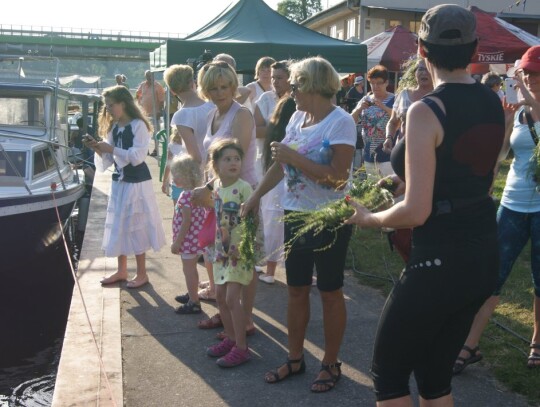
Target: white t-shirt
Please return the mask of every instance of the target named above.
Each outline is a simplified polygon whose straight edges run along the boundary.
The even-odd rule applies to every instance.
[[[181,144],[174,142],[169,142],[168,146],[168,150],[172,155],[174,157],[180,156],[182,154],[186,152],[186,150],[183,144]]]
[[[256,101],[256,106],[258,106],[261,113],[267,124],[268,124],[274,109],[279,99],[278,95],[273,91],[269,91],[263,93]]]
[[[206,132],[206,128],[208,120],[208,114],[215,106],[212,102],[208,102],[196,107],[182,107],[176,112],[174,114],[171,121],[171,126],[184,126],[192,129],[194,133],[201,157],[205,157],[206,155],[203,148],[203,143]]]
[[[356,126],[352,117],[340,107],[335,109],[319,123],[302,129],[306,116],[306,112],[296,111],[292,116],[286,129],[286,135],[282,142],[299,153],[313,161],[319,163],[323,162],[319,151],[322,147],[323,139],[327,139],[331,145],[341,144],[356,147]],[[312,210],[331,201],[342,198],[345,193],[344,189],[337,191],[332,188],[317,183],[306,176],[299,169],[285,164],[284,169],[285,193],[282,199],[282,205],[285,210],[294,210],[299,211]]]
[[[249,97],[245,100],[244,106],[248,107],[252,113],[253,115],[255,110],[256,102],[265,91],[258,83],[257,81],[253,81],[245,86],[251,90],[253,87],[255,90],[255,94],[253,98]]]

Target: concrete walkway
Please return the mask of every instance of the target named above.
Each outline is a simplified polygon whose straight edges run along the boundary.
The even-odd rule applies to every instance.
[[[262,378],[266,371],[283,363],[286,357],[286,288],[283,269],[278,270],[277,281],[273,286],[259,282],[254,313],[257,334],[247,339],[254,358],[245,365],[231,369],[221,369],[205,353],[206,347],[216,342],[215,335],[219,330],[200,330],[196,326],[198,320],[218,312],[214,303],[203,303],[203,315],[178,315],[174,313],[175,295],[186,292],[180,259],[164,247],[159,253],[147,252],[147,265],[151,283],[140,289],[131,291],[124,286],[101,288],[99,279],[115,270],[117,260],[104,258],[100,248],[110,174],[97,176],[94,186],[89,221],[79,265],[79,281],[97,340],[103,355],[103,362],[111,387],[107,386],[78,292],[75,287],[52,406],[124,406],[131,407],[170,406],[272,406],[277,405],[314,406],[326,405],[341,406],[373,406],[375,402],[369,375],[370,361],[377,321],[385,299],[375,290],[359,285],[349,271],[344,289],[348,315],[348,324],[341,353],[343,377],[334,390],[325,394],[312,394],[309,389],[318,372],[323,346],[321,305],[318,291],[313,287],[311,295],[311,317],[305,345],[306,373],[274,385],[266,384]],[[471,367],[454,381],[455,406],[524,407],[529,406],[523,398],[504,390],[481,363]],[[148,158],[167,236],[171,237],[172,200],[162,194],[158,180],[159,170],[155,159]],[[128,265],[131,273],[135,270],[135,259],[130,257]],[[206,279],[205,269],[201,267],[199,273],[201,279]]]

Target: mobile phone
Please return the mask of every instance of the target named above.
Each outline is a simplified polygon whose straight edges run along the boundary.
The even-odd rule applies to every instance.
[[[506,102],[510,104],[515,104],[519,103],[518,96],[518,89],[516,86],[517,81],[513,78],[506,78],[505,81],[505,88]]]

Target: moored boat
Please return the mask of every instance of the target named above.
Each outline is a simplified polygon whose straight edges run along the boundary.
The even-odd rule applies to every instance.
[[[70,128],[68,120],[68,107],[71,96],[70,92],[60,89],[56,82],[34,83],[15,83],[1,82],[0,87],[0,256],[0,271],[11,270],[42,253],[57,243],[62,233],[70,223],[70,217],[77,202],[86,192],[83,170],[77,170],[70,160]]]

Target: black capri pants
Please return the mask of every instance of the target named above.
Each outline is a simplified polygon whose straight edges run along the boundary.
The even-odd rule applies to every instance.
[[[414,247],[411,257],[399,280],[386,301],[377,331],[371,372],[373,377],[377,401],[393,399],[409,395],[409,374],[414,373],[420,396],[427,400],[434,399],[450,394],[453,365],[467,336],[475,314],[492,292],[497,278],[498,262],[496,233],[461,240],[460,242]]]
[[[352,234],[352,225],[344,225],[334,231],[326,229],[314,236],[310,233],[300,236],[294,243],[286,256],[285,262],[287,285],[294,287],[307,286],[311,285],[314,265],[317,272],[317,289],[328,292],[338,290],[343,286],[345,261],[349,242]],[[285,242],[286,248],[295,234],[298,223],[285,221]],[[286,214],[291,212],[285,210]]]

